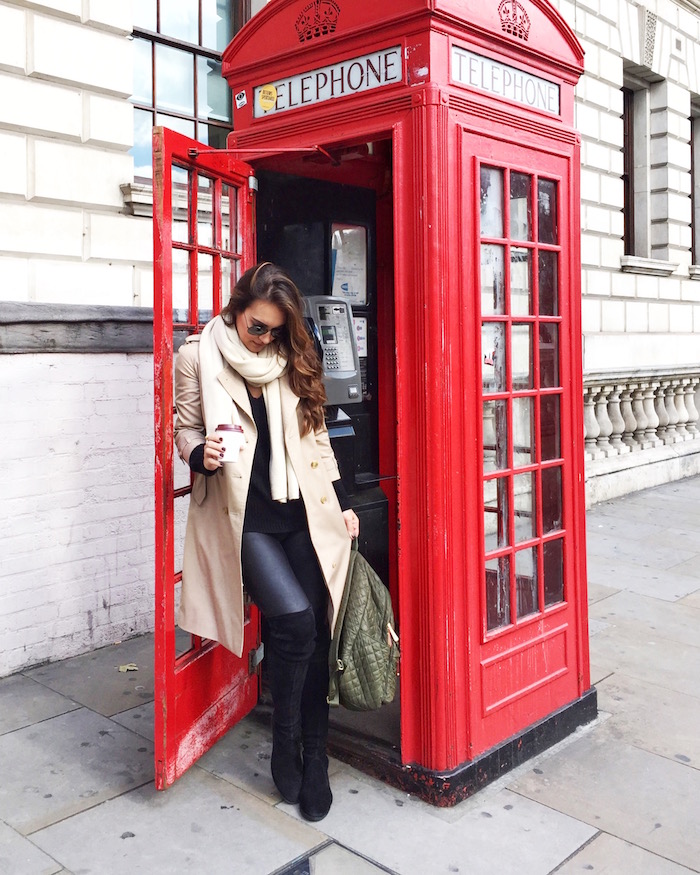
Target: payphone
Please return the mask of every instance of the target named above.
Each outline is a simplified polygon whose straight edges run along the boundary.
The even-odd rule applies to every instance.
[[[341,405],[361,402],[360,366],[351,308],[346,300],[329,296],[317,295],[304,298],[305,311],[312,323],[316,338],[321,348],[325,387],[328,405]]]

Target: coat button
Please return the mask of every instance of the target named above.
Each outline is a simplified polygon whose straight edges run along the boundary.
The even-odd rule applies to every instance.
[[[318,462],[314,460],[314,461],[311,462],[311,468],[314,469],[318,468]]]
[[[326,496],[322,496],[320,500],[322,504],[325,504],[327,501],[328,500]]]

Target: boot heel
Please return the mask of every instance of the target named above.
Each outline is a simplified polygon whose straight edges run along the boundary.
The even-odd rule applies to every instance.
[[[299,799],[299,809],[302,816],[308,821],[315,822],[324,818],[329,812],[333,799],[328,776],[328,760],[326,756],[313,756],[304,760],[303,779]]]

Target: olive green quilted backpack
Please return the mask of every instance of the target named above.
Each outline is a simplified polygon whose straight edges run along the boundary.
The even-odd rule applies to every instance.
[[[357,540],[353,540],[347,577],[329,655],[330,679],[328,700],[331,705],[341,705],[353,711],[373,710],[394,699],[399,655],[398,637],[394,629],[395,620],[389,591],[358,549]]]

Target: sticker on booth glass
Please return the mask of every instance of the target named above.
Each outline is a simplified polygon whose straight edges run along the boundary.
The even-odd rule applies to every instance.
[[[258,102],[262,110],[266,112],[274,108],[277,101],[277,88],[271,84],[260,87],[258,94]]]
[[[247,95],[245,91],[239,91],[235,96],[236,109],[241,109],[247,105]]]

